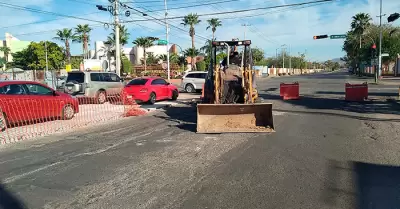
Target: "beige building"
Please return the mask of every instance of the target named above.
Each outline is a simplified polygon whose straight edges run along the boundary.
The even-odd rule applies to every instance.
[[[12,53],[15,53],[21,51],[26,48],[28,47],[31,42],[32,41],[22,41],[18,39],[9,33],[5,33],[5,40],[1,40],[0,43],[0,47],[7,46],[11,50],[9,54],[8,55],[8,62],[12,62],[13,60]],[[4,58],[4,53],[0,51],[0,57]]]

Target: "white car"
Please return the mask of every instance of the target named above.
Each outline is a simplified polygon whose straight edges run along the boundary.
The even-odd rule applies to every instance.
[[[200,90],[202,90],[203,84],[205,83],[205,79],[207,75],[207,72],[203,71],[189,71],[182,77],[181,82],[181,86],[186,92],[190,93],[194,93]]]

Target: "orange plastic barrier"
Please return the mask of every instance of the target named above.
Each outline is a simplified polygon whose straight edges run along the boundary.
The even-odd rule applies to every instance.
[[[281,83],[280,86],[280,95],[283,99],[284,100],[295,99],[299,99],[299,83],[297,82],[289,84]]]
[[[345,100],[348,101],[363,101],[368,98],[368,85],[367,83],[359,84],[352,84],[346,83],[345,86]]]

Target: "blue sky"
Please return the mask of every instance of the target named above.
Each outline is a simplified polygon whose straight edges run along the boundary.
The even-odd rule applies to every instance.
[[[368,12],[373,18],[373,22],[378,24],[379,0],[337,0],[333,2],[311,6],[291,8],[283,8],[253,11],[249,12],[201,17],[202,22],[196,27],[196,47],[203,46],[206,39],[211,37],[211,31],[206,29],[206,20],[212,17],[221,19],[223,26],[217,29],[216,36],[219,40],[228,40],[234,38],[243,38],[245,29],[242,24],[249,24],[246,31],[246,39],[251,39],[254,45],[264,50],[266,56],[274,56],[277,49],[284,45],[290,46],[292,55],[306,51],[309,59],[319,61],[335,58],[343,56],[342,48],[343,40],[312,40],[313,35],[326,34],[344,34],[349,28],[351,17],[358,12]],[[21,40],[35,41],[46,40],[52,40],[57,29],[72,28],[79,24],[90,24],[93,29],[91,36],[92,42],[98,40],[105,40],[111,29],[106,30],[103,25],[95,22],[62,17],[34,12],[17,10],[0,6],[0,15],[3,21],[0,25],[0,35],[4,40],[4,33],[9,32]],[[167,0],[168,4],[170,17],[177,17],[185,15],[191,12],[199,14],[214,13],[295,3],[306,2],[313,0]],[[108,12],[98,11],[95,5],[100,4],[106,6],[110,3],[106,0],[16,0],[10,1],[0,0],[0,3],[6,3],[38,9],[56,13],[70,15],[98,21],[111,22],[112,18]],[[132,46],[132,41],[138,36],[148,36],[165,37],[165,27],[153,21],[134,22],[124,24],[129,29],[130,37],[128,46]],[[151,17],[160,18],[164,16],[164,5],[163,0],[121,0],[128,5],[146,13]],[[175,43],[185,48],[190,47],[190,38],[187,31],[180,23],[181,19],[172,19],[171,25],[170,43]],[[400,0],[384,0],[383,10],[385,14],[400,12]],[[139,12],[131,11],[131,17],[120,16],[122,21],[145,19]],[[72,44],[72,54],[79,54],[81,50],[81,44]],[[400,20],[395,24],[399,25]]]

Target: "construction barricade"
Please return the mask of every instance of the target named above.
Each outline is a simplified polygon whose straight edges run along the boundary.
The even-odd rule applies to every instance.
[[[281,83],[280,86],[280,96],[285,100],[299,99],[299,83],[297,82],[289,84]]]
[[[66,132],[73,132],[83,128],[100,124],[115,122],[125,117],[145,115],[148,111],[140,107],[132,96],[122,92],[115,95],[110,95],[100,92],[96,98],[73,97],[55,92],[59,96],[48,95],[34,96],[30,99],[25,99],[29,96],[20,97],[17,95],[13,95],[12,100],[9,95],[5,94],[0,95],[0,144],[6,144],[28,139]]]
[[[345,86],[345,100],[348,101],[363,101],[368,98],[368,85],[367,83],[359,84],[352,84],[346,83]]]

